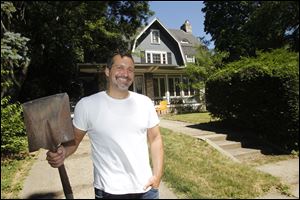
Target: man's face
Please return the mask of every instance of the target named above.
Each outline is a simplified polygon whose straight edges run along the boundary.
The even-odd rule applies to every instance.
[[[106,72],[105,70],[106,76],[110,77],[109,78],[110,84],[110,88],[116,88],[123,91],[127,91],[134,79],[134,64],[131,58],[127,57],[126,56],[122,57],[119,55],[115,55],[113,59],[114,61],[112,66],[111,69],[106,68]]]

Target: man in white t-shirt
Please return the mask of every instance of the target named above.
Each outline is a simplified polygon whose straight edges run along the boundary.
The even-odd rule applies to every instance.
[[[108,89],[106,90],[81,99],[76,105],[74,113],[73,123],[75,138],[75,146],[65,146],[61,145],[56,153],[48,151],[47,156],[48,163],[53,167],[57,168],[64,163],[64,159],[75,152],[86,133],[89,135],[92,148],[92,157],[94,169],[94,179],[95,197],[107,199],[113,198],[128,199],[158,199],[159,195],[158,190],[163,171],[163,144],[159,126],[159,120],[151,99],[146,96],[132,92],[128,90],[134,79],[134,62],[131,55],[118,52],[113,55],[105,69],[105,73],[108,79]],[[150,165],[149,153],[150,151],[153,170]]]

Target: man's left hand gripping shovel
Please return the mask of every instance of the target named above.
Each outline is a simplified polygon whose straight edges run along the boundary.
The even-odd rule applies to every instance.
[[[55,152],[56,152],[58,147],[63,143],[69,142],[74,140],[74,136],[72,123],[71,119],[70,110],[69,98],[67,93],[60,93],[26,102],[22,104],[24,116],[24,120],[28,139],[29,151],[30,152],[36,151],[42,148]],[[64,164],[58,168],[64,192],[66,199],[74,199],[73,194],[67,174],[65,168]]]

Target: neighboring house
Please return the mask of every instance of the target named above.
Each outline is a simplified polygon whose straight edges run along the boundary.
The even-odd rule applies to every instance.
[[[134,41],[132,49],[132,53],[135,63],[135,79],[133,84],[130,89],[138,93],[144,94],[151,98],[156,105],[162,100],[167,100],[169,104],[175,104],[179,102],[185,102],[196,93],[190,86],[190,83],[188,79],[184,74],[184,69],[189,62],[194,63],[195,59],[196,47],[202,44],[199,39],[192,35],[192,27],[188,20],[186,20],[179,30],[171,29],[167,29],[156,17],[138,34]],[[102,90],[105,89],[105,79],[102,68],[93,66],[90,64],[79,64],[82,79],[87,78],[87,73],[98,73],[94,81],[98,81],[98,89]],[[180,87],[180,83],[183,83],[189,86],[184,88]]]

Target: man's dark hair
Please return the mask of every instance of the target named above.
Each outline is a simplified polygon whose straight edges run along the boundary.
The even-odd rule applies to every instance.
[[[124,51],[117,50],[113,52],[107,62],[107,68],[111,69],[112,66],[114,62],[113,58],[117,55],[120,55],[122,59],[124,57],[129,57],[134,63],[134,60],[131,53],[132,52]]]

